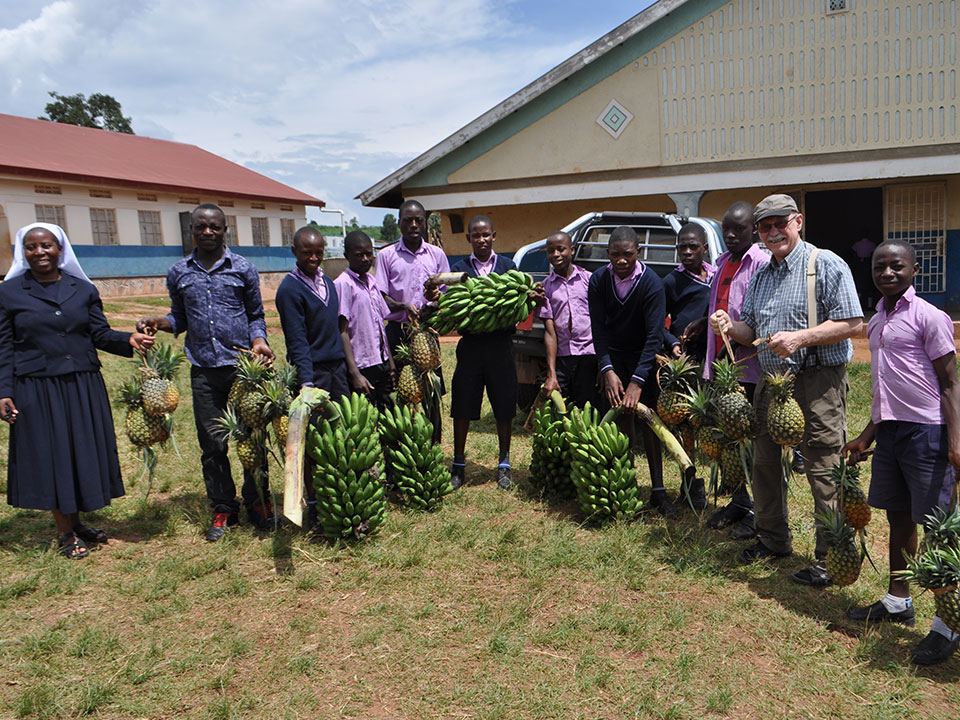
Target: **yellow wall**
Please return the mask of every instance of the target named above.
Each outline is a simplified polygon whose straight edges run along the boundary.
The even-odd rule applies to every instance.
[[[448,179],[450,184],[584,172],[659,166],[661,162],[659,147],[660,128],[657,105],[649,100],[657,95],[657,74],[640,67],[639,63],[631,63],[450,175]],[[614,138],[596,122],[613,98],[634,116],[618,138]]]

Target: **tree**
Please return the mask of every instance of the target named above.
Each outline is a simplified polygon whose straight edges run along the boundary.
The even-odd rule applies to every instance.
[[[380,240],[382,244],[393,242],[400,237],[400,231],[395,218],[393,215],[388,213],[384,217],[381,231]]]
[[[359,224],[358,219],[355,215],[354,217],[352,217],[348,225],[351,229],[352,230],[356,230],[360,228]]]
[[[441,214],[437,212],[431,212],[427,220],[428,234],[427,241],[431,244],[441,248],[443,247],[442,226]]]
[[[129,134],[134,134],[131,125],[131,118],[123,116],[120,103],[110,95],[95,93],[88,100],[82,93],[66,96],[52,91],[48,93],[54,100],[46,105],[45,110],[46,115],[39,118],[57,122]]]

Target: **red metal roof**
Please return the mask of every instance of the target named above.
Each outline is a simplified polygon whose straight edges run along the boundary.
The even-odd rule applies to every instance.
[[[186,191],[208,195],[235,196],[324,207],[323,201],[192,145],[29,118],[0,114],[0,172],[98,184],[117,185],[182,193]]]

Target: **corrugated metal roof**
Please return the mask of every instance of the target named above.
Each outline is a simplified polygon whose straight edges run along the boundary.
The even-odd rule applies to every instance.
[[[0,114],[0,172],[94,183],[180,192],[186,191],[232,197],[236,196],[323,207],[322,201],[193,145],[10,115]]]

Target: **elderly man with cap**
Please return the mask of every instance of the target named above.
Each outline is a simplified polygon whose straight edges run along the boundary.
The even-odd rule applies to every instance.
[[[751,344],[757,337],[767,340],[759,357],[761,370],[765,373],[788,371],[796,374],[795,394],[807,422],[801,449],[807,461],[807,477],[812,489],[816,514],[826,511],[833,505],[836,491],[830,479],[830,469],[840,458],[840,451],[846,440],[846,395],[848,386],[846,366],[854,354],[850,338],[862,329],[862,313],[852,275],[846,262],[833,252],[818,249],[800,238],[803,220],[795,201],[789,195],[777,194],[764,198],[755,208],[754,221],[760,238],[773,255],[769,263],[756,272],[749,285],[739,321],[733,321],[727,312],[719,310],[709,318],[713,332],[724,332],[741,344]],[[741,562],[786,557],[793,553],[792,536],[788,519],[788,486],[781,467],[781,448],[772,441],[766,430],[766,411],[770,401],[770,391],[762,378],[756,392],[758,428],[752,477],[758,542],[737,556]],[[822,588],[832,582],[823,564],[829,544],[824,530],[818,522],[815,553],[817,563],[794,574],[792,579],[801,584]],[[808,273],[814,285],[815,309],[808,305]]]

